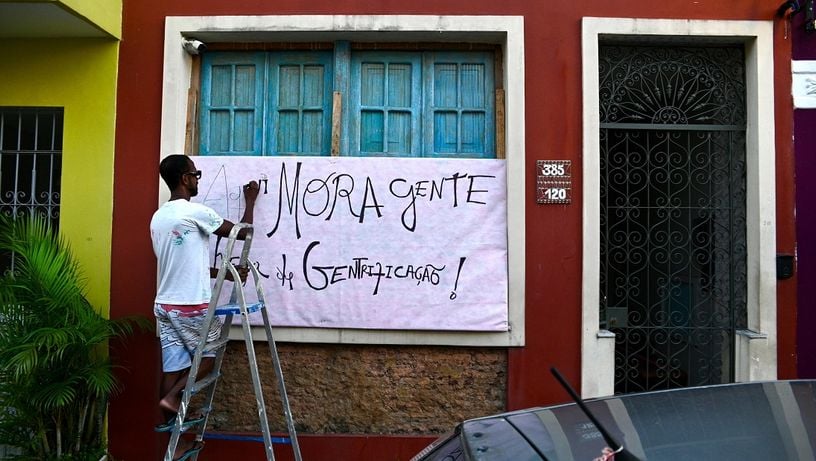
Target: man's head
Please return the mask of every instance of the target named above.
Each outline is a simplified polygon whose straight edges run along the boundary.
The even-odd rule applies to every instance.
[[[160,174],[162,178],[167,185],[171,192],[176,191],[181,187],[185,190],[190,197],[197,195],[198,189],[198,181],[200,174],[196,169],[194,163],[188,156],[179,154],[174,154],[163,159],[160,164]]]

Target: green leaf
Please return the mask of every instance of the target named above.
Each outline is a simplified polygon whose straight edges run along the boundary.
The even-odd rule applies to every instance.
[[[75,402],[78,390],[76,385],[78,381],[76,377],[69,377],[66,381],[52,382],[41,387],[31,395],[33,405],[45,412],[48,412],[63,407],[67,406]]]

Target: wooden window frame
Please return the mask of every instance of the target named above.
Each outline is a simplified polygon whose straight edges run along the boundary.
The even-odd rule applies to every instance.
[[[332,89],[333,96],[330,125],[331,131],[327,154],[355,156],[401,156],[435,158],[504,158],[504,97],[501,46],[485,43],[350,42],[340,40],[333,42],[306,43],[298,42],[283,43],[279,42],[261,43],[222,42],[207,44],[207,52],[251,52],[327,51],[332,53],[334,82]],[[420,89],[419,113],[411,131],[416,135],[409,155],[391,153],[388,149],[367,154],[354,144],[359,142],[360,124],[346,124],[342,122],[352,117],[351,111],[359,107],[358,71],[356,62],[360,59],[360,52],[382,53],[384,57],[393,52],[413,52],[418,53],[415,71]],[[431,80],[429,75],[437,57],[469,52],[492,53],[493,61],[487,63],[492,71],[493,94],[486,103],[486,125],[490,128],[485,135],[485,151],[472,156],[461,152],[446,154],[434,152],[432,123],[433,111],[430,96]],[[195,101],[188,101],[188,111],[184,153],[192,154],[199,150],[202,155],[210,154],[201,143],[200,134],[208,135],[208,127],[203,123],[200,111],[206,110],[201,86],[206,86],[206,79],[202,79],[202,56],[194,55],[190,78],[191,84],[190,95]],[[245,155],[276,155],[277,150],[272,143],[275,123],[267,123],[276,118],[266,112],[272,110],[273,95],[269,94],[265,98],[260,124],[263,135],[255,141],[261,144],[259,150]],[[271,71],[270,56],[266,56],[265,72]],[[263,81],[271,84],[272,74],[263,76]],[[320,155],[314,154],[288,153],[287,155]]]

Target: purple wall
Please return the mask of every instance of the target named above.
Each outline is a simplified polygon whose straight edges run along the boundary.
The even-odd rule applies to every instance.
[[[797,260],[798,282],[798,346],[798,374],[800,378],[816,378],[816,335],[813,330],[816,325],[816,275],[816,128],[816,109],[796,109],[794,113],[794,144],[796,160],[796,233],[798,237]],[[812,38],[816,42],[816,35]]]
[[[798,304],[797,335],[798,377],[803,378],[816,378],[816,335],[813,330],[816,325],[816,109],[794,109],[794,132],[796,203],[797,266],[798,278]],[[790,25],[794,60],[816,60],[816,32],[806,32],[804,26],[805,15],[803,11],[794,17]]]

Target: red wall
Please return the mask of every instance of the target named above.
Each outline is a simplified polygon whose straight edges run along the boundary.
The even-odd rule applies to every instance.
[[[796,254],[795,197],[795,170],[793,136],[793,104],[791,90],[791,70],[792,36],[790,24],[785,20],[775,18],[774,31],[774,45],[775,97],[776,147],[777,151],[776,164],[777,222],[777,254]],[[778,362],[778,379],[790,379],[797,378],[797,337],[796,333],[797,311],[797,287],[798,275],[795,271],[793,278],[777,282]]]
[[[125,0],[120,58],[116,147],[111,311],[114,317],[135,314],[151,317],[155,283],[155,261],[149,241],[148,222],[158,203],[158,161],[159,157],[164,20],[165,16],[276,14],[394,14],[519,15],[525,17],[526,85],[526,293],[526,346],[510,351],[508,377],[508,410],[569,400],[547,371],[556,365],[571,382],[580,383],[581,253],[581,130],[581,16],[617,17],[770,20],[781,1],[741,0],[677,0],[669,2],[618,0],[576,2],[572,0],[529,1],[439,0],[314,0],[305,1],[233,0]],[[115,349],[114,357],[122,369],[123,392],[111,403],[109,432],[112,452],[117,460],[158,459],[167,441],[151,432],[158,419],[159,352],[155,337],[144,334]],[[775,28],[778,249],[781,254],[794,251],[792,112],[790,97],[790,36],[779,19]],[[406,459],[429,442],[429,438],[346,437],[312,437],[301,440],[304,459],[362,460],[367,459]],[[535,161],[539,159],[570,159],[573,163],[572,204],[565,206],[543,206],[535,204]],[[796,278],[778,283],[779,315],[779,378],[796,377],[795,344]],[[212,441],[200,459],[264,459],[261,446]]]

